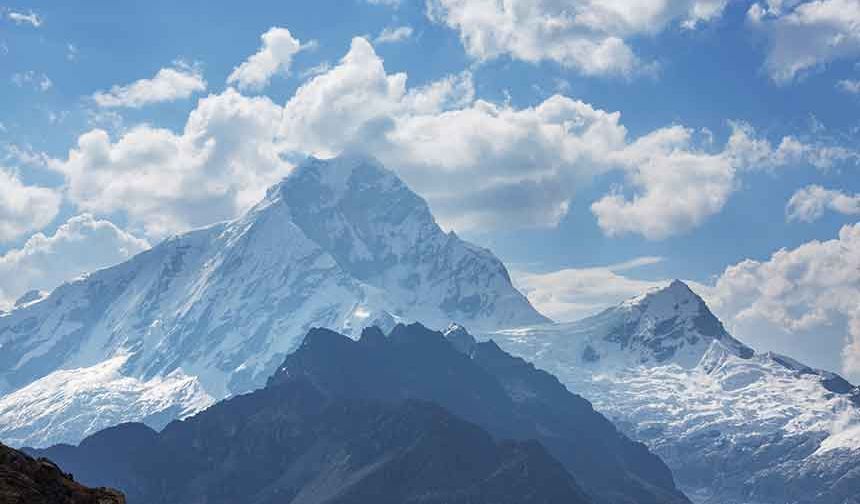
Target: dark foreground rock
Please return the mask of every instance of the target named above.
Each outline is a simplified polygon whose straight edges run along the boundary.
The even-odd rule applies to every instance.
[[[23,453],[0,444],[0,503],[5,504],[125,504],[125,498],[121,493],[111,489],[103,488],[92,489],[75,482],[71,475],[65,473],[52,462],[46,459],[35,459]]]

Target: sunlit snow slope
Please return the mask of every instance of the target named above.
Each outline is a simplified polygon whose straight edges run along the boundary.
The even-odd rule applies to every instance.
[[[190,414],[218,399],[259,387],[312,326],[321,326],[356,335],[368,324],[391,328],[396,321],[418,321],[441,330],[454,319],[487,330],[546,321],[512,285],[504,265],[490,253],[441,230],[424,201],[375,160],[362,157],[343,157],[332,160],[310,159],[267,193],[267,197],[241,218],[174,237],[128,261],[63,285],[47,296],[0,316],[0,441],[38,446],[72,441],[119,421],[156,419],[149,423],[158,428],[165,418]],[[123,415],[111,413],[121,407]]]
[[[848,504],[860,502],[860,391],[835,374],[812,369],[789,358],[771,353],[758,354],[730,336],[699,297],[680,281],[639,297],[580,322],[498,332],[491,335],[503,349],[533,361],[536,365],[558,376],[569,388],[591,400],[597,410],[612,418],[628,435],[646,443],[670,466],[680,487],[695,501],[716,504],[782,504],[789,503]]]

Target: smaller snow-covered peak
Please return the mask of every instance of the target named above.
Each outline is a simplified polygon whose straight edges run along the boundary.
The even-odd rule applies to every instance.
[[[685,282],[675,279],[668,286],[662,287],[656,287],[638,296],[632,298],[622,303],[622,307],[639,308],[647,308],[653,313],[663,310],[666,315],[673,316],[676,311],[680,308],[685,308],[685,312],[690,313],[694,313],[698,312],[699,306],[703,301]]]
[[[654,289],[642,295],[622,303],[621,308],[635,317],[652,325],[656,328],[672,326],[685,326],[709,341],[713,340],[721,341],[734,353],[741,349],[738,345],[743,346],[728,334],[720,320],[712,313],[703,299],[698,295],[684,282],[679,280],[674,280],[666,287]],[[741,353],[750,353],[745,351]]]
[[[719,342],[722,349],[742,358],[753,357],[753,350],[733,338],[709,309],[704,301],[684,282],[676,280],[665,287],[654,289],[595,316],[576,323],[577,331],[589,334],[589,344],[583,349],[582,358],[587,363],[602,363],[616,361],[622,365],[633,364],[655,364],[674,363],[686,368],[695,367],[710,350],[712,342]]]

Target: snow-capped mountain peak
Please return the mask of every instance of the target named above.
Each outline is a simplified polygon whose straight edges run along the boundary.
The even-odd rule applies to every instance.
[[[650,301],[655,300],[661,301],[664,303],[687,303],[691,301],[695,301],[698,297],[686,283],[679,279],[675,279],[664,287],[656,287],[649,290],[638,296],[633,297],[621,303],[622,306],[634,306],[646,304]]]
[[[628,300],[621,304],[622,310],[627,310],[633,318],[638,318],[647,323],[653,323],[655,326],[675,321],[693,325],[699,334],[707,339],[722,340],[727,334],[720,321],[712,314],[702,298],[693,292],[686,283],[679,280],[673,280],[667,287],[654,289],[640,296]],[[682,329],[675,324],[674,329]]]
[[[557,376],[565,385],[589,399],[597,410],[611,417],[626,434],[647,444],[669,464],[683,490],[695,502],[703,504],[795,503],[854,504],[860,483],[857,461],[860,454],[860,389],[835,373],[814,369],[786,356],[769,352],[757,353],[729,335],[700,298],[681,282],[676,282],[627,301],[596,316],[575,323],[502,331],[482,336],[493,338],[505,350],[520,356]]]
[[[68,369],[93,369],[120,355],[127,356],[117,376],[147,384],[180,369],[198,383],[203,393],[215,400],[258,387],[312,327],[326,327],[358,337],[364,327],[376,324],[388,329],[400,322],[418,321],[440,330],[456,319],[482,330],[548,323],[512,285],[506,268],[493,254],[440,229],[427,204],[392,172],[370,157],[345,156],[328,160],[311,158],[269,191],[262,201],[238,219],[175,236],[119,265],[91,273],[62,286],[44,298],[33,300],[0,317],[0,390],[9,406],[19,401],[15,394],[37,380],[50,385],[52,374]],[[0,410],[0,440],[14,430],[17,441],[35,444],[76,440],[81,433],[69,428],[61,432],[30,431],[16,419],[48,415],[40,425],[63,424],[63,417],[79,415],[74,402],[67,407],[21,415],[11,409]],[[110,394],[94,394],[105,408],[114,408]],[[126,419],[142,418],[153,411],[130,412]],[[188,411],[182,405],[171,404],[169,411]],[[36,397],[27,404],[40,404]]]
[[[291,219],[307,236],[334,256],[340,264],[360,278],[377,276],[394,263],[410,259],[408,255],[418,247],[437,245],[445,239],[444,234],[437,225],[425,201],[412,191],[392,172],[386,169],[377,161],[368,157],[349,156],[332,160],[310,159],[298,168],[276,188],[276,196],[290,208]]]
[[[578,361],[586,365],[605,367],[624,367],[643,364],[657,365],[671,363],[688,368],[696,366],[706,353],[713,342],[719,342],[724,349],[732,354],[745,358],[751,357],[754,352],[748,347],[732,337],[709,309],[703,299],[692,291],[686,283],[676,280],[665,287],[654,289],[624,302],[597,315],[566,325],[568,331],[585,336],[577,339]]]

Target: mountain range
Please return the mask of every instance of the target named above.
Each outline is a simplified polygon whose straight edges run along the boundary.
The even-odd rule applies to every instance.
[[[643,445],[629,440],[583,399],[567,391],[555,378],[506,353],[490,342],[478,343],[458,327],[444,334],[414,324],[396,326],[387,336],[376,327],[366,329],[357,341],[327,329],[314,329],[268,381],[265,388],[220,403],[186,420],[172,422],[160,434],[141,424],[127,424],[97,433],[76,447],[63,445],[33,452],[59,462],[89,484],[108,484],[124,489],[131,503],[205,502],[210,503],[345,503],[349,502],[520,503],[680,504],[689,502],[675,487],[669,469]]]
[[[491,253],[439,228],[426,203],[392,173],[370,157],[345,156],[329,160],[308,159],[240,218],[175,236],[119,265],[87,274],[44,295],[26,295],[10,313],[0,314],[0,440],[14,446],[53,447],[50,455],[80,468],[82,454],[94,451],[109,462],[82,474],[87,484],[116,484],[135,498],[151,497],[152,486],[134,476],[141,471],[156,479],[163,476],[151,462],[172,454],[191,465],[173,469],[203,487],[243,473],[231,465],[202,470],[194,457],[227,456],[237,466],[245,453],[229,443],[238,425],[247,426],[250,446],[278,445],[286,434],[266,423],[284,420],[297,440],[319,435],[328,444],[313,449],[332,457],[351,446],[369,463],[395,470],[384,454],[392,451],[450,465],[449,454],[408,446],[373,429],[374,421],[409,424],[413,436],[430,432],[441,443],[458,436],[482,458],[468,484],[445,489],[444,498],[467,495],[480,483],[491,496],[505,482],[491,478],[499,472],[524,491],[536,483],[504,472],[512,467],[542,467],[553,489],[598,502],[686,502],[684,494],[698,504],[858,504],[860,480],[860,390],[835,373],[810,368],[787,356],[756,351],[734,338],[688,285],[677,281],[578,322],[556,325],[538,313],[513,286],[505,266]],[[371,484],[357,466],[342,467],[329,457],[316,467],[335,478]],[[145,453],[132,471],[108,456],[109,449],[127,443]],[[280,395],[306,409],[296,416],[262,398]],[[347,433],[337,408],[354,408],[356,427]],[[268,461],[281,469],[303,464],[274,452]],[[405,485],[403,499],[422,495],[419,487]],[[422,359],[437,362],[450,376],[428,368]],[[305,489],[305,481],[297,478],[282,488]],[[309,431],[310,417],[321,419],[320,431]],[[176,493],[193,491],[177,482]],[[436,333],[456,321],[443,338]],[[558,466],[574,479],[568,485]],[[408,325],[418,320],[430,329]],[[210,498],[225,498],[216,488]],[[253,418],[252,405],[264,412]]]

